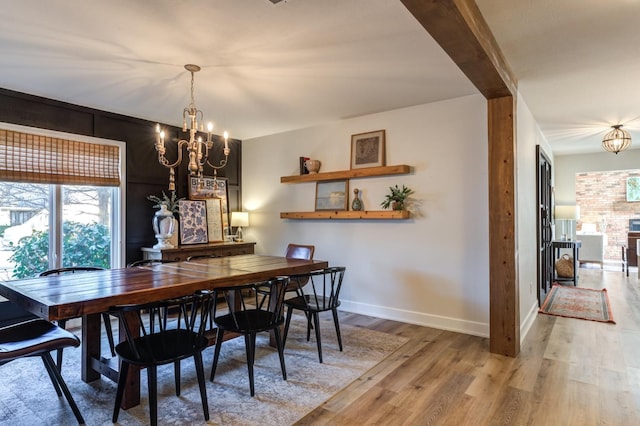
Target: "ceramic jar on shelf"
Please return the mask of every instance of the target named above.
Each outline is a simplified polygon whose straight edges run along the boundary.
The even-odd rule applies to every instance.
[[[317,160],[310,159],[305,161],[305,165],[310,174],[317,174],[320,168],[321,164],[322,163],[318,160]]]

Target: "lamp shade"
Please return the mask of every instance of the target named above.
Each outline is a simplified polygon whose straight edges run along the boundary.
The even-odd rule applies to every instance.
[[[604,136],[602,143],[603,148],[607,151],[617,154],[617,153],[626,149],[630,146],[631,142],[631,138],[630,133],[622,129],[621,130],[622,125],[616,125],[612,126],[613,129]]]
[[[248,212],[232,212],[231,215],[231,226],[238,227],[248,227],[249,225],[249,217]]]
[[[555,207],[555,219],[570,220],[578,220],[580,217],[580,211],[579,206],[575,205],[561,205]]]

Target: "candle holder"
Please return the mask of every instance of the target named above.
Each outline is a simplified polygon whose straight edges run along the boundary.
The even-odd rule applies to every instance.
[[[203,169],[206,164],[214,170],[214,179],[217,175],[217,170],[226,166],[230,152],[228,145],[228,133],[224,131],[224,147],[223,151],[224,157],[217,166],[213,164],[208,160],[209,152],[213,147],[214,143],[212,139],[213,123],[209,122],[207,126],[207,140],[204,142],[200,136],[196,137],[199,126],[201,132],[204,130],[202,125],[203,115],[202,111],[196,108],[194,97],[194,73],[200,71],[199,65],[188,64],[183,67],[191,73],[191,101],[188,107],[183,109],[183,132],[189,131],[189,139],[179,139],[177,146],[178,151],[177,159],[174,163],[170,163],[165,156],[166,151],[165,144],[166,133],[161,129],[159,124],[156,125],[156,137],[155,148],[158,153],[158,159],[159,163],[169,169],[169,190],[175,190],[175,168],[181,164],[182,160],[182,148],[186,146],[189,157],[189,162],[188,169],[191,176],[203,177]]]

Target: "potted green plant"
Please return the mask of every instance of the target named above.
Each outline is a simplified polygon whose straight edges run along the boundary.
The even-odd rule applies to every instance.
[[[175,191],[171,191],[171,196],[169,197],[163,190],[162,194],[162,198],[154,195],[148,195],[147,199],[155,203],[154,208],[160,208],[164,204],[168,210],[174,213],[179,213],[179,201],[185,199],[183,198],[178,199],[176,195]]]
[[[388,209],[390,206],[392,210],[404,210],[406,200],[414,191],[404,185],[400,189],[397,184],[393,187],[389,187],[390,193],[385,196],[385,200],[381,204],[381,208]]]
[[[177,238],[178,220],[175,218],[174,213],[179,213],[179,201],[184,198],[177,199],[175,191],[171,191],[170,198],[163,190],[162,197],[151,195],[147,196],[147,199],[155,203],[153,207],[158,209],[153,218],[152,223],[155,235],[159,242],[152,247],[154,248],[174,248],[178,243]]]

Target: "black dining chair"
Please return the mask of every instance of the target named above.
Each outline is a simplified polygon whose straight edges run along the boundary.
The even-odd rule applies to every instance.
[[[285,251],[285,257],[288,259],[295,259],[312,260],[314,255],[315,247],[314,245],[305,245],[290,243],[287,247]],[[285,290],[285,293],[295,292],[298,288],[298,284],[291,281]],[[256,291],[260,294],[264,296],[267,292],[262,288],[257,288]],[[305,284],[301,282],[300,284]]]
[[[60,372],[52,359],[50,352],[54,350],[60,350],[66,347],[76,347],[80,346],[80,341],[75,335],[48,321],[41,319],[29,319],[31,320],[17,322],[0,328],[0,366],[21,358],[40,356],[42,360],[49,377],[58,396],[64,395],[73,412],[78,424],[86,424]],[[4,321],[8,320],[5,315]]]
[[[255,395],[254,380],[254,367],[257,333],[274,330],[276,344],[279,356],[283,379],[287,379],[282,340],[279,327],[283,322],[283,307],[284,293],[289,280],[285,276],[262,282],[214,289],[214,300],[224,299],[226,303],[221,306],[214,305],[214,321],[217,326],[216,342],[210,380],[214,380],[225,331],[244,335],[251,397]],[[267,293],[260,295],[255,291],[259,286]],[[267,300],[262,300],[263,296]]]
[[[173,363],[175,372],[175,385],[176,395],[180,396],[180,361],[193,356],[205,420],[209,420],[209,413],[202,356],[202,351],[209,345],[204,333],[207,328],[208,318],[212,311],[212,294],[207,291],[201,291],[196,294],[179,298],[146,304],[116,306],[110,309],[110,313],[117,316],[123,325],[128,340],[117,344],[115,350],[121,360],[121,364],[112,421],[117,422],[129,370],[131,365],[147,369],[150,418],[150,425],[157,425],[157,366]]]
[[[339,296],[346,267],[330,267],[305,274],[293,275],[289,277],[291,282],[298,285],[297,296],[284,301],[287,310],[283,341],[285,345],[293,312],[296,309],[305,312],[307,319],[307,341],[309,341],[311,329],[315,328],[316,341],[318,350],[319,362],[323,362],[322,356],[321,337],[319,325],[319,313],[331,310],[340,351],[343,349],[337,309],[340,304]]]
[[[54,275],[71,274],[104,270],[103,268],[83,266],[75,266],[71,267],[66,267],[47,270],[39,274],[41,277]],[[102,316],[110,349],[111,355],[115,358],[115,344],[110,319],[108,313],[102,313]],[[57,360],[58,370],[61,371],[63,356],[63,350],[59,349],[57,352]],[[67,320],[58,320],[57,323],[61,328],[65,329]]]
[[[137,260],[127,264],[127,267],[150,266],[158,264],[172,263],[177,262],[174,260],[164,259],[140,259],[142,260]]]
[[[196,254],[198,255],[194,255],[187,257],[186,261],[192,261],[200,259],[205,259],[209,258],[209,259],[213,258],[217,258],[222,257],[221,255],[217,254]]]

